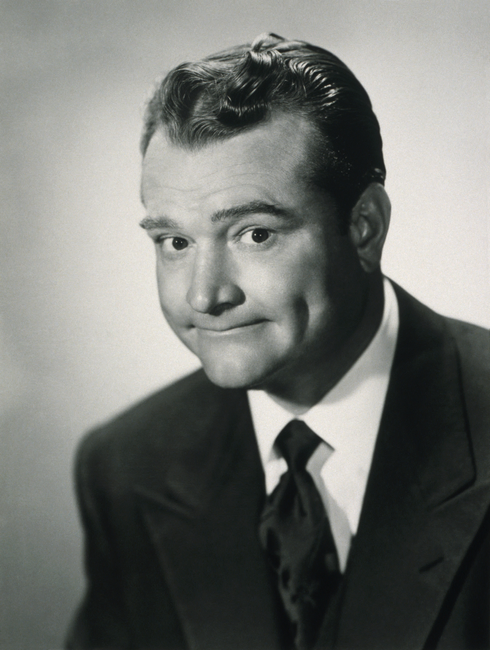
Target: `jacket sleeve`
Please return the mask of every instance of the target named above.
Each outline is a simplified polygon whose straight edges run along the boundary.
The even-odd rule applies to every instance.
[[[66,643],[67,650],[92,649],[112,649],[123,650],[130,647],[130,637],[122,599],[117,566],[112,548],[110,535],[104,514],[104,501],[102,490],[97,489],[94,468],[97,464],[95,459],[90,459],[91,436],[83,441],[76,456],[75,471],[76,491],[81,520],[84,532],[84,555],[87,584],[85,596],[70,628]]]

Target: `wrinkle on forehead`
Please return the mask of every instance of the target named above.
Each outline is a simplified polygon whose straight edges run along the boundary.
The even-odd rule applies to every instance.
[[[195,150],[172,144],[163,128],[156,131],[149,145],[144,159],[141,191],[143,204],[159,213],[172,203],[196,210],[208,203],[213,210],[220,209],[214,204],[220,204],[222,195],[224,202],[229,194],[242,203],[252,200],[265,200],[271,203],[281,203],[279,196],[272,195],[271,188],[278,189],[286,196],[291,188],[309,187],[309,175],[310,163],[308,159],[316,129],[306,118],[298,115],[286,115],[280,114],[266,122],[226,140],[213,141]]]

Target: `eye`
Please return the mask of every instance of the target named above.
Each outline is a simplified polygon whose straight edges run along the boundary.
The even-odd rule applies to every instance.
[[[175,250],[179,250],[179,251],[187,247],[189,242],[185,239],[180,237],[173,237],[171,240],[172,245]]]
[[[164,237],[156,241],[159,243],[163,250],[167,252],[180,251],[184,249],[188,246],[188,240],[181,237]]]
[[[268,240],[271,234],[269,230],[262,228],[255,228],[244,233],[241,238],[244,243],[252,243],[259,244],[263,243]]]

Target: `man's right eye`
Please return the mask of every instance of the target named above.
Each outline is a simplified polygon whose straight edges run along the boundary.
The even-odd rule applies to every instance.
[[[165,237],[160,240],[160,244],[163,250],[167,252],[180,251],[184,249],[188,246],[188,241],[181,237]]]

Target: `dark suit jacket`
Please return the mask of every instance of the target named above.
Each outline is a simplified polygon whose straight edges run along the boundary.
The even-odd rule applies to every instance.
[[[152,648],[204,650],[277,650],[285,647],[282,616],[272,578],[257,539],[257,522],[264,500],[264,479],[245,391],[217,388],[199,371],[153,396],[88,437],[81,444],[77,465],[77,486],[86,539],[87,594],[70,631],[68,648]],[[479,328],[440,317],[396,287],[400,310],[400,328],[393,368],[359,526],[337,601],[329,610],[318,642],[318,648],[363,649],[489,648],[490,578],[490,334]]]

